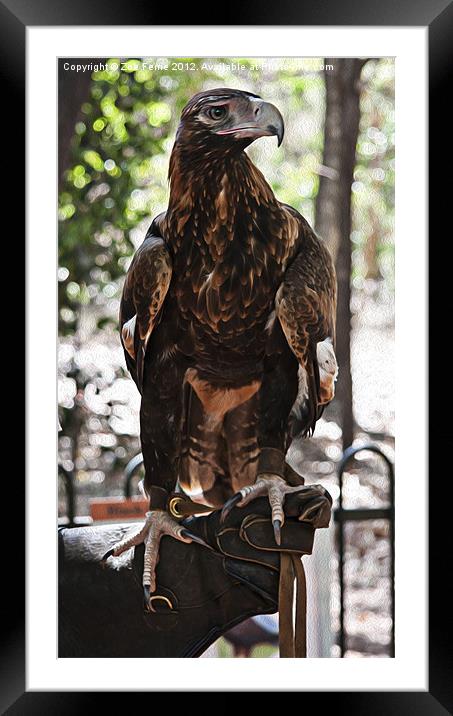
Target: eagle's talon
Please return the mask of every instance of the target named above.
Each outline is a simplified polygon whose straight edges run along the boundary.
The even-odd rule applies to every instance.
[[[280,546],[281,544],[281,530],[282,522],[278,519],[277,519],[273,521],[274,535],[276,543]]]
[[[145,523],[138,532],[126,537],[107,552],[102,559],[102,565],[111,556],[118,556],[141,543],[145,543],[145,549],[143,571],[143,584],[145,599],[147,593],[155,591],[156,585],[155,572],[159,557],[159,548],[161,537],[167,535],[184,542],[189,543],[194,540],[203,544],[202,539],[183,528],[170,514],[163,510],[150,510],[146,515]]]
[[[246,487],[241,490],[242,496],[239,506],[244,506],[248,504],[258,497],[267,496],[271,509],[271,520],[273,525],[275,540],[279,546],[281,543],[281,529],[285,521],[284,502],[286,495],[301,490],[300,486],[289,486],[282,477],[278,475],[270,473],[262,473],[257,478],[254,484]]]
[[[238,492],[228,499],[223,506],[220,517],[220,524],[223,524],[233,508],[241,502],[243,498],[242,492]]]
[[[181,529],[181,535],[184,537],[191,539],[192,541],[197,543],[205,547],[211,548],[210,547],[210,546],[204,539],[199,536],[191,532],[186,528],[182,528],[184,529]]]
[[[146,611],[150,611],[150,594],[151,594],[149,585],[143,585],[144,602],[144,606]]]
[[[109,558],[109,557],[113,556],[114,552],[114,549],[110,549],[105,553],[101,559],[101,563],[105,563]]]

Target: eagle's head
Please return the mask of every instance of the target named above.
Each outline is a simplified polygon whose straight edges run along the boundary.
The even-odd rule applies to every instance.
[[[279,110],[273,105],[264,101],[257,95],[237,89],[217,88],[199,93],[193,96],[183,109],[176,137],[176,143],[189,144],[198,150],[214,151],[218,149],[222,151],[241,151],[258,137],[276,135],[280,147],[284,132],[284,122]]]

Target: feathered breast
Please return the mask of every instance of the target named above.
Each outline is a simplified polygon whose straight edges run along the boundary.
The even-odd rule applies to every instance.
[[[278,202],[261,174],[244,154],[241,161],[220,167],[217,172],[206,170],[206,181],[194,187],[191,200],[175,207],[168,217],[167,236],[174,255],[175,278],[173,287],[182,313],[187,320],[193,320],[209,327],[212,332],[227,335],[246,331],[249,325],[267,321],[269,311],[287,261],[297,236],[297,227]]]

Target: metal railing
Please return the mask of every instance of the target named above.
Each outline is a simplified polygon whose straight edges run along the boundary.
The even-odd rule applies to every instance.
[[[349,447],[344,453],[338,467],[339,485],[340,490],[338,507],[334,511],[334,520],[338,527],[339,576],[340,592],[339,638],[340,656],[344,656],[346,650],[345,615],[345,577],[344,573],[345,555],[345,538],[344,529],[345,523],[352,521],[366,521],[380,519],[388,520],[389,526],[390,558],[391,624],[390,656],[394,658],[395,652],[395,593],[394,588],[395,566],[395,520],[394,497],[394,468],[392,463],[380,448],[372,444],[367,444],[356,447]],[[343,477],[346,467],[355,455],[362,451],[369,451],[381,456],[387,468],[389,503],[389,507],[383,508],[369,508],[349,509],[343,508]]]
[[[75,513],[75,496],[74,477],[72,472],[70,472],[60,464],[58,466],[58,473],[63,479],[65,485],[66,495],[66,514],[68,522],[68,526],[74,525]]]
[[[143,464],[143,456],[141,452],[132,458],[127,464],[125,469],[124,480],[124,496],[129,499],[132,495],[132,481],[136,474]]]
[[[76,500],[77,496],[74,473],[69,471],[60,464],[58,466],[58,474],[63,480],[65,485],[66,499],[66,516],[58,519],[58,523],[59,527],[77,527],[88,526],[92,524],[92,519],[88,516],[77,516],[76,511]]]
[[[60,463],[58,466],[58,474],[64,481],[66,497],[66,513],[65,517],[59,519],[60,526],[70,527],[90,525],[92,521],[90,517],[76,516],[76,490],[74,472],[66,470]],[[143,464],[143,457],[141,452],[132,458],[127,464],[124,473],[124,484],[123,489],[124,497],[129,498],[132,496],[132,481]]]

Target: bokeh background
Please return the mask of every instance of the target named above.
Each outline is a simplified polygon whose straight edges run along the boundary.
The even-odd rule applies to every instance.
[[[149,58],[71,58],[59,60],[59,376],[59,462],[63,479],[59,480],[59,518],[62,523],[67,515],[68,477],[75,488],[75,510],[78,520],[89,514],[90,498],[123,494],[125,466],[139,451],[139,394],[126,370],[118,332],[118,308],[125,272],[153,217],[166,208],[168,196],[168,162],[181,109],[195,92],[221,86],[246,89],[277,105],[285,118],[285,140],[279,149],[271,138],[257,141],[248,150],[279,198],[297,208],[329,245],[336,262],[339,287],[337,354],[340,366],[336,399],[323,414],[312,439],[294,443],[288,457],[309,482],[321,483],[331,492],[337,509],[340,496],[338,466],[346,447],[374,444],[393,462],[394,452],[393,348],[394,342],[394,63],[392,58],[285,58]],[[339,530],[335,521],[329,530],[319,531],[314,556],[305,559],[308,574],[310,607],[309,656],[390,657],[392,627],[391,532],[387,518],[349,521],[344,530],[343,652],[340,648]],[[392,507],[386,465],[379,455],[366,451],[358,453],[346,466],[342,495],[344,509],[384,509]],[[276,656],[276,646],[264,643],[244,649],[223,638],[210,650],[208,656]],[[265,619],[260,625],[264,642],[271,641],[272,623]],[[77,64],[92,66],[83,72],[69,69]]]

